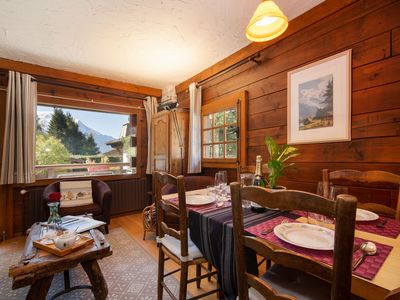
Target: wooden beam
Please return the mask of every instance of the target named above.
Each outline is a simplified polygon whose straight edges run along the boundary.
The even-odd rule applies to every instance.
[[[260,43],[252,43],[229,56],[194,76],[177,85],[176,90],[177,94],[185,91],[191,82],[198,82],[206,79],[216,74],[238,62],[262,50],[291,35],[320,20],[353,3],[359,0],[345,0],[341,1],[331,0],[327,0],[315,7],[310,11],[290,21],[289,26],[286,32],[274,40]]]
[[[46,77],[59,79],[73,82],[82,83],[119,90],[157,97],[161,97],[161,89],[127,83],[93,76],[89,75],[85,75],[68,71],[60,70],[23,62],[0,58],[0,68],[10,70],[27,73],[31,75],[43,76]]]

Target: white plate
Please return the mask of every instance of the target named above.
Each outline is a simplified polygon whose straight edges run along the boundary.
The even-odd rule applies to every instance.
[[[206,195],[186,195],[186,204],[189,205],[204,205],[212,203],[215,201],[213,197]]]
[[[356,221],[371,221],[379,219],[379,215],[376,214],[376,213],[366,210],[357,208],[356,215]]]
[[[303,223],[286,223],[278,225],[274,228],[274,233],[282,240],[293,245],[299,246],[305,248],[317,250],[333,250],[334,246],[334,231],[327,228],[322,227],[315,225]]]

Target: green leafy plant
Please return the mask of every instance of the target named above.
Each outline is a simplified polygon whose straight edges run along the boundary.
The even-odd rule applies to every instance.
[[[294,163],[287,163],[288,159],[295,157],[299,155],[297,148],[285,144],[280,147],[279,146],[272,137],[267,136],[265,139],[265,143],[267,147],[269,153],[269,157],[268,161],[266,165],[267,165],[269,171],[268,180],[269,188],[273,189],[277,187],[277,183],[279,179],[284,173],[286,169],[294,165]]]

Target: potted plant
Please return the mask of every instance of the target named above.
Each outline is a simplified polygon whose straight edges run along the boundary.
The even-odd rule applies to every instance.
[[[265,139],[265,143],[267,147],[269,153],[269,157],[268,161],[266,165],[269,171],[268,178],[268,184],[270,189],[277,189],[284,188],[277,185],[279,178],[283,175],[285,170],[290,167],[294,165],[294,163],[287,163],[288,159],[295,157],[299,155],[297,148],[285,144],[280,147],[279,146],[272,137],[267,136]]]

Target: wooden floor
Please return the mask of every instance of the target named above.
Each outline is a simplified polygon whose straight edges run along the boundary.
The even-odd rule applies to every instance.
[[[114,228],[121,227],[138,243],[144,248],[158,261],[158,249],[156,244],[155,237],[156,237],[154,233],[147,233],[146,240],[143,240],[143,234],[142,213],[136,213],[134,214],[120,217],[112,218],[111,220],[110,229]],[[207,279],[203,279],[201,283],[201,289],[197,289],[195,283],[191,283],[188,287],[188,291],[194,296],[198,294],[208,290],[215,289],[216,285],[215,278],[210,282],[207,281]],[[171,271],[177,268],[177,264],[171,261],[166,261],[166,272]],[[192,267],[191,265],[189,273],[189,278],[193,278],[195,274],[193,265]],[[201,299],[218,299],[215,293],[212,295]],[[179,280],[179,272],[173,275]],[[168,293],[164,292],[165,296]],[[158,276],[155,273],[154,276]]]

